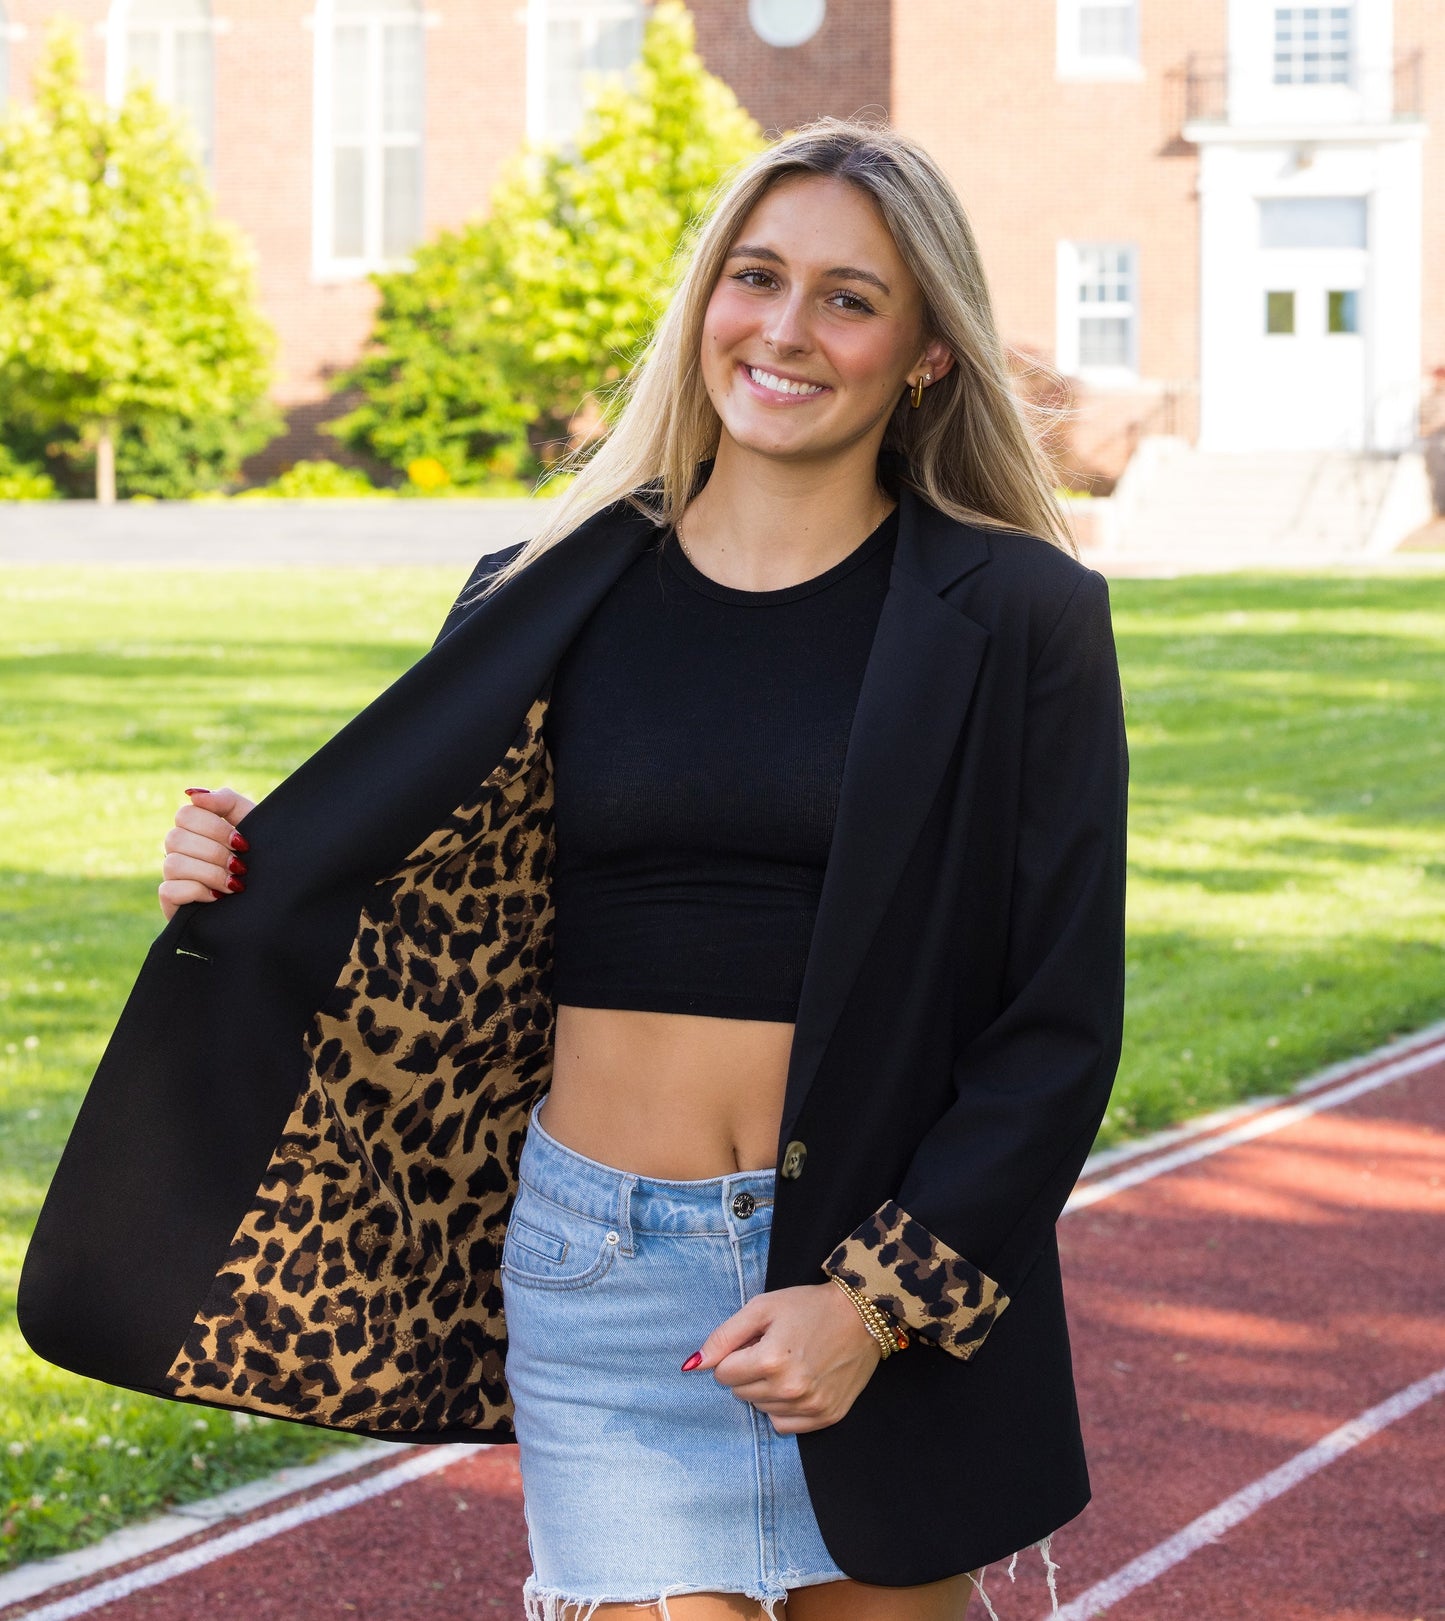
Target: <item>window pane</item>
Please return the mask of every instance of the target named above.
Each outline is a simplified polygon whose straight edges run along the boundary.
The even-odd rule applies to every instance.
[[[126,46],[126,76],[127,82],[134,77],[142,78],[159,89],[161,61],[161,35],[157,29],[137,29],[127,31]]]
[[[148,20],[205,22],[209,20],[211,12],[209,0],[132,0],[129,10],[130,19],[137,21]]]
[[[364,176],[363,153],[358,147],[343,147],[335,150],[333,172],[333,255],[342,258],[362,257],[364,250]]]
[[[383,130],[389,134],[420,134],[422,129],[423,34],[421,28],[411,24],[384,27],[383,50]]]
[[[358,141],[364,139],[367,96],[367,30],[361,26],[340,26],[334,32],[333,77],[333,135],[339,141]]]
[[[1079,248],[1080,301],[1102,303],[1127,302],[1131,296],[1129,283],[1130,251],[1125,247],[1083,245]]]
[[[1082,366],[1117,366],[1126,367],[1130,364],[1129,343],[1130,320],[1126,317],[1085,316],[1079,320],[1079,359]]]
[[[826,0],[750,0],[746,8],[754,33],[767,44],[780,47],[793,47],[803,44],[817,33],[826,17]]]
[[[1300,247],[1341,247],[1362,248],[1366,246],[1366,198],[1359,197],[1340,197],[1260,198],[1260,244],[1261,248]]]
[[[556,140],[572,133],[578,125],[582,108],[582,42],[580,25],[576,20],[549,18],[545,26],[546,58],[546,129],[548,138]]]
[[[641,34],[640,19],[627,18],[602,24],[597,29],[595,41],[586,53],[585,66],[592,71],[625,71],[637,57],[640,48]]]
[[[1079,52],[1083,56],[1130,57],[1134,55],[1132,20],[1133,6],[1129,4],[1085,4],[1079,10]]]
[[[539,41],[543,56],[545,139],[563,142],[578,130],[588,91],[585,76],[592,73],[621,74],[636,61],[641,45],[644,18],[641,8],[630,0],[611,0],[604,4],[563,3],[559,0],[550,0],[542,14]]]
[[[1274,82],[1279,83],[1347,83],[1349,79],[1350,55],[1350,6],[1276,8],[1274,15]]]
[[[420,235],[420,168],[421,150],[419,146],[389,147],[383,153],[383,256],[389,258],[403,257],[414,247]]]
[[[204,157],[209,144],[212,115],[213,81],[212,37],[208,30],[185,29],[177,32],[174,38],[174,103],[189,115]]]
[[[1266,291],[1266,334],[1293,334],[1295,329],[1294,312],[1294,290]]]
[[[1327,291],[1328,315],[1327,330],[1331,333],[1355,333],[1359,332],[1358,317],[1358,289],[1345,289]]]

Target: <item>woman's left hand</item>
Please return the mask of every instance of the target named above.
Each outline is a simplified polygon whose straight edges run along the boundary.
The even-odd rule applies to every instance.
[[[692,1372],[709,1371],[736,1396],[769,1415],[777,1433],[798,1433],[830,1426],[845,1415],[883,1357],[881,1351],[851,1301],[836,1285],[829,1282],[761,1292],[711,1332],[701,1348],[701,1360]]]

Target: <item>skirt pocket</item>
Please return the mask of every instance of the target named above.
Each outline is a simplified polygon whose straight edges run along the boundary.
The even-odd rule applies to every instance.
[[[620,1234],[605,1221],[568,1209],[537,1193],[524,1181],[520,1184],[506,1232],[502,1255],[502,1272],[507,1283],[524,1288],[564,1290],[586,1288],[605,1276],[616,1260]]]

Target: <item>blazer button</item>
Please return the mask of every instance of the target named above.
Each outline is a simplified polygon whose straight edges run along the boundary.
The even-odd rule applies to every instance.
[[[795,1180],[800,1176],[805,1162],[807,1151],[805,1143],[799,1140],[792,1140],[786,1146],[780,1168],[781,1175],[786,1179]]]

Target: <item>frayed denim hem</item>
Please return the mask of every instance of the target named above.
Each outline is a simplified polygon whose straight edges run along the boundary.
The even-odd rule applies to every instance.
[[[644,1612],[655,1609],[659,1621],[673,1621],[668,1604],[668,1598],[697,1593],[732,1592],[737,1590],[715,1583],[681,1583],[668,1586],[654,1596],[640,1599],[630,1596],[580,1597],[542,1586],[530,1575],[523,1585],[523,1599],[527,1621],[589,1621],[601,1604],[629,1604]],[[759,1605],[770,1621],[780,1621],[776,1607],[785,1600],[789,1589],[816,1585],[841,1579],[835,1571],[811,1574],[788,1570],[783,1573],[776,1587],[765,1591],[744,1590],[743,1595]]]
[[[1051,1601],[1051,1616],[1059,1616],[1059,1609],[1056,1576],[1060,1566],[1050,1557],[1051,1534],[1030,1545],[1039,1551],[1045,1567],[1045,1574]],[[976,1588],[990,1621],[1000,1621],[997,1613],[982,1584],[982,1570],[978,1576],[970,1575],[970,1579]],[[1021,1550],[1014,1553],[1007,1568],[1007,1575],[1012,1583],[1015,1579],[1015,1570]]]

